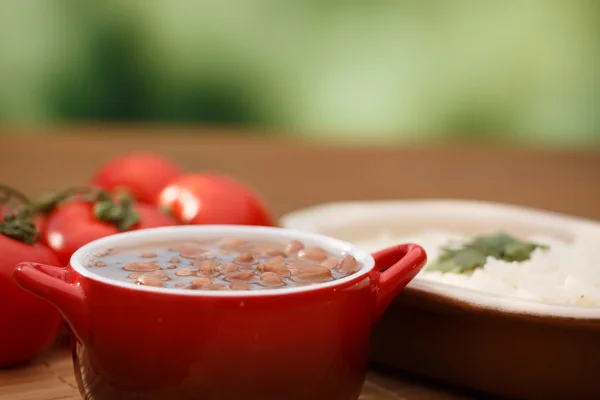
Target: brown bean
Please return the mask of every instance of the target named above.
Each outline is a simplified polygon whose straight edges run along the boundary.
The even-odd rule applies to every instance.
[[[105,249],[93,253],[93,256],[99,258],[106,256],[112,252],[114,250],[112,249]]]
[[[260,284],[264,286],[272,287],[276,287],[285,285],[285,283],[282,277],[273,272],[265,272],[260,275],[259,280]]]
[[[172,279],[164,272],[162,271],[155,271],[151,272],[143,273],[143,275],[150,277],[150,276],[162,281],[167,281]]]
[[[191,286],[194,288],[198,288],[202,286],[208,285],[213,283],[212,279],[208,277],[199,277],[201,278],[196,278],[191,281]]]
[[[138,277],[135,284],[156,287],[164,287],[163,283],[160,279],[156,277],[151,274],[143,274]]]
[[[215,283],[207,285],[206,284],[206,289],[211,290],[225,290],[227,289],[227,285],[223,284],[213,284]]]
[[[158,257],[158,254],[154,252],[146,252],[148,253],[143,253],[139,256],[142,258],[154,258]]]
[[[169,259],[169,263],[177,263],[181,262],[181,259],[177,257],[172,257]]]
[[[244,263],[244,264],[256,262],[253,256],[248,252],[243,252],[245,253],[241,253],[235,258],[234,262],[239,263]]]
[[[322,282],[327,281],[332,279],[332,275],[330,270],[324,266],[316,265],[311,265],[313,266],[302,267],[296,270],[293,275],[293,279],[302,282]]]
[[[265,255],[269,257],[280,256],[285,256],[286,254],[284,250],[278,249],[270,249],[265,252]]]
[[[192,269],[188,268],[180,268],[182,269],[178,269],[175,273],[175,275],[180,276],[191,276],[195,274],[195,273]]]
[[[286,246],[285,251],[288,254],[295,254],[299,251],[303,249],[305,247],[303,243],[297,240],[293,240]]]
[[[351,274],[357,271],[358,267],[358,265],[357,261],[354,256],[349,255],[345,255],[342,259],[338,268],[339,271],[345,274]]]
[[[235,264],[231,263],[225,263],[227,264],[223,264],[220,268],[220,271],[224,274],[228,274],[239,271],[239,266]]]
[[[256,257],[265,257],[284,256],[286,255],[282,247],[275,244],[270,243],[266,243],[262,244],[258,243],[253,249],[249,250],[251,254]]]
[[[194,260],[190,262],[190,265],[198,267],[214,266],[215,267],[219,266],[222,262],[218,259],[206,259],[202,260]]]
[[[175,265],[170,265],[166,268],[169,269],[176,269],[179,267]]]
[[[197,251],[183,252],[179,254],[181,257],[189,259],[207,259],[214,258],[216,257],[214,253],[208,251],[201,250]]]
[[[161,269],[160,266],[154,263],[150,262],[134,262],[126,264],[123,268],[124,270],[138,272],[149,272],[159,270]]]
[[[107,264],[105,262],[101,261],[98,261],[94,263],[94,266],[99,267],[105,267]]]
[[[302,268],[302,265],[300,263],[296,262],[289,262],[287,265],[288,270],[293,274],[296,271],[301,268]]]
[[[186,285],[183,283],[179,283],[175,284],[175,287],[183,287]]]
[[[338,264],[338,260],[335,258],[328,258],[319,265],[321,265],[325,267],[330,269],[334,269]]]
[[[218,275],[219,273],[218,266],[220,262],[218,263],[208,262],[206,263],[200,264],[198,267],[198,272],[204,275],[211,276]],[[206,260],[209,261],[211,260]]]
[[[133,272],[128,275],[128,278],[132,279],[136,279],[141,275],[143,274],[140,272]]]
[[[257,269],[261,272],[271,272],[275,273],[280,276],[285,277],[290,277],[290,271],[285,265],[285,260],[282,256],[277,256],[259,265]]]
[[[248,244],[248,241],[240,239],[224,239],[220,241],[219,240],[218,247],[219,245],[222,249],[229,250],[235,250],[240,248]]]
[[[245,282],[241,281],[234,281],[229,285],[230,289],[235,290],[250,290],[250,286]]]
[[[233,272],[229,274],[226,276],[226,280],[230,281],[237,280],[247,281],[252,279],[255,275],[250,271],[239,271],[237,272]]]
[[[203,251],[200,244],[196,242],[183,242],[181,243],[175,244],[169,247],[168,250],[174,252],[184,252]]]
[[[298,257],[303,259],[307,259],[317,261],[323,261],[328,258],[328,254],[326,250],[322,248],[318,247],[310,247],[302,249],[298,253]]]

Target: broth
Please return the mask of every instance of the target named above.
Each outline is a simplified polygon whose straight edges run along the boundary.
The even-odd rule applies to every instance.
[[[353,256],[346,254],[334,254],[321,247],[308,247],[296,240],[286,242],[241,240],[236,238],[220,238],[215,240],[166,242],[136,247],[107,249],[93,254],[85,263],[85,267],[97,274],[112,279],[147,286],[196,290],[260,290],[307,285],[331,281],[350,275],[359,270],[362,266]]]

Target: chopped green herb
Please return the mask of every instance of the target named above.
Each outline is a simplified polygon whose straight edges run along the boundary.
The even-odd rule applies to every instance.
[[[533,251],[538,248],[548,250],[548,246],[522,241],[503,232],[486,235],[480,235],[460,248],[452,248],[448,247],[442,248],[441,254],[434,262],[427,266],[426,270],[431,272],[454,273],[471,273],[477,268],[483,267],[488,257],[492,257],[501,260],[509,262],[520,262],[529,260]]]

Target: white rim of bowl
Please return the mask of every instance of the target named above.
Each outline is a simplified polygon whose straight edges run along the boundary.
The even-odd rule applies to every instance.
[[[374,260],[371,254],[360,250],[350,243],[320,234],[284,228],[274,227],[230,225],[185,225],[144,229],[116,234],[95,240],[81,247],[71,256],[70,265],[79,274],[89,279],[109,285],[131,290],[161,294],[214,297],[230,297],[239,298],[289,295],[339,286],[368,274],[374,267]],[[299,240],[310,246],[320,246],[331,252],[341,254],[351,254],[363,265],[360,270],[346,277],[326,282],[297,287],[257,290],[231,291],[193,290],[178,288],[159,288],[134,284],[108,278],[83,266],[87,258],[93,257],[93,253],[108,248],[116,248],[180,240],[192,240],[213,239],[222,237],[231,237],[250,240],[254,239],[279,241],[286,240]]]

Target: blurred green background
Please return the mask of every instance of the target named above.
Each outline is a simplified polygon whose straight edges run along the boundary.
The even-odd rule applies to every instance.
[[[445,139],[505,141],[535,145],[600,146],[600,1],[528,1],[306,0],[256,0],[216,1],[196,0],[144,1],[6,0],[0,4],[0,125],[12,127],[82,123],[195,124],[258,127],[289,134],[344,141],[421,141]]]

